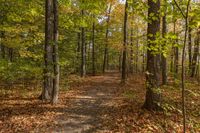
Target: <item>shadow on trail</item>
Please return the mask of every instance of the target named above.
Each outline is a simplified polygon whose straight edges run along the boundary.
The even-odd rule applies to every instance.
[[[84,133],[95,132],[106,131],[106,127],[103,123],[105,122],[103,122],[105,118],[108,114],[105,112],[114,112],[118,109],[113,106],[113,102],[112,101],[115,97],[114,95],[117,90],[117,88],[119,85],[119,80],[118,75],[109,74],[111,75],[92,77],[89,82],[83,85],[82,86],[81,90],[81,94],[75,97],[68,98],[71,102],[71,106],[65,109],[65,113],[67,113],[67,118],[63,118],[61,115],[58,122],[60,128],[55,130],[58,132],[67,132],[71,133],[84,132]]]

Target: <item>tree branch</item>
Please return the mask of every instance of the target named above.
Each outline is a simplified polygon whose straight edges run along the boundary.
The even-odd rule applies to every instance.
[[[172,0],[174,1],[176,6],[177,6],[181,13],[184,18],[186,18],[186,16],[176,1],[177,0]]]

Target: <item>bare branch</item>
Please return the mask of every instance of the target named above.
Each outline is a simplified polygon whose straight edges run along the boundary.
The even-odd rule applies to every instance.
[[[172,0],[174,1],[176,6],[177,6],[181,13],[184,18],[186,18],[186,16],[176,1],[177,0]],[[190,1],[191,0],[189,0],[189,1]]]

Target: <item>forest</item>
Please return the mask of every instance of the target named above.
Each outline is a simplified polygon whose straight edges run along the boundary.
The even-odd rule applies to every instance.
[[[200,0],[0,0],[0,133],[47,133],[51,132],[66,133],[200,133],[200,88]]]

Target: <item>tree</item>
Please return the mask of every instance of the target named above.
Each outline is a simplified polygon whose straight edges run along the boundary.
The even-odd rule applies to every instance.
[[[184,40],[182,52],[182,62],[181,66],[182,65],[181,75],[181,79],[182,95],[182,105],[183,121],[183,132],[185,133],[186,131],[186,115],[185,100],[185,58],[186,44],[187,40],[188,26],[188,17],[189,13],[190,1],[192,0],[189,0],[187,1],[186,10],[185,12],[183,11],[176,1],[177,0],[174,0],[174,1],[176,5],[180,11],[183,17],[184,17],[185,23],[185,29]]]
[[[165,0],[163,1],[165,6],[164,9],[165,7],[164,11],[165,9],[164,14],[164,16],[162,18],[162,36],[164,40],[162,47],[162,84],[165,85],[166,85],[167,81],[167,62],[166,55],[164,55],[164,51],[166,51],[166,42],[165,38],[167,30],[166,14],[166,6],[167,2],[166,4],[167,1]]]
[[[146,98],[143,107],[149,110],[158,110],[160,109],[161,97],[161,93],[158,84],[158,73],[157,66],[156,66],[158,61],[156,56],[157,56],[154,52],[153,47],[157,46],[156,45],[155,40],[156,40],[156,36],[160,30],[159,12],[160,8],[160,1],[158,0],[156,2],[153,0],[148,0],[148,7],[149,5],[148,12],[148,21],[147,36],[148,44],[147,57],[147,61],[146,80]]]
[[[109,28],[110,19],[111,15],[112,3],[111,4],[110,2],[109,7],[106,17],[107,15],[107,20],[106,35],[106,43],[105,41],[106,45],[105,43],[104,55],[103,68],[103,74],[105,71],[106,67],[108,67],[108,42]]]
[[[127,67],[127,58],[126,60],[127,56],[127,33],[128,19],[128,10],[127,12],[128,8],[128,0],[126,0],[125,6],[125,10],[124,13],[125,11],[124,16],[124,31],[123,36],[124,34],[123,47],[122,62],[122,78],[121,76],[122,83],[125,83],[126,79],[127,69],[126,71]]]
[[[92,71],[93,77],[96,73],[95,60],[95,22],[92,22],[94,23],[92,25]],[[93,20],[94,21],[94,19],[95,19],[93,14]]]
[[[56,104],[58,101],[59,84],[59,77],[60,73],[59,68],[59,64],[58,49],[58,2],[57,0],[53,0],[53,13],[54,17],[53,26],[53,70],[54,74],[53,81],[53,87],[52,100],[52,104]]]
[[[44,70],[44,85],[42,93],[42,98],[43,100],[47,100],[51,98],[52,86],[51,70],[50,66],[52,57],[51,52],[51,23],[52,25],[51,20],[52,1],[50,0],[46,0],[45,7],[45,12],[46,10],[45,17],[45,38],[44,55],[44,61],[45,65]]]
[[[197,33],[197,36],[195,40],[194,53],[193,54],[191,66],[191,77],[194,77],[198,67],[198,58],[199,54],[200,40],[200,28],[198,29],[196,35]]]
[[[81,77],[84,77],[86,74],[86,51],[85,36],[85,29],[82,25],[81,30]],[[81,15],[82,15],[82,19],[84,19],[84,11],[82,8]]]

